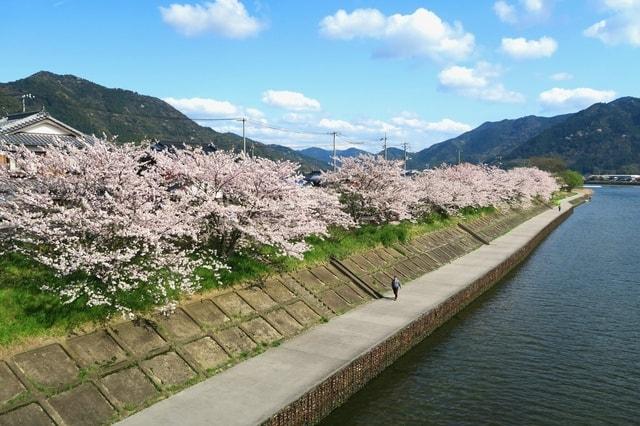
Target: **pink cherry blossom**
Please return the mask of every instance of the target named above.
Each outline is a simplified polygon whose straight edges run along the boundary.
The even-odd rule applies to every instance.
[[[413,206],[418,200],[418,195],[415,190],[414,180],[404,175],[403,165],[402,161],[388,161],[379,156],[362,155],[357,157],[346,157],[340,159],[341,167],[333,172],[323,173],[322,178],[323,184],[335,190],[339,193],[344,210],[358,223],[383,223],[414,218],[411,211]]]

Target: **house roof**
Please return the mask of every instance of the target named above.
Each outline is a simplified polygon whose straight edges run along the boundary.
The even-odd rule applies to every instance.
[[[16,134],[0,134],[0,145],[4,144],[11,145],[17,145],[24,146],[35,151],[45,151],[47,146],[59,143],[65,143],[79,145],[86,143],[93,144],[98,139],[92,136],[82,136],[80,137],[61,135],[37,134],[25,133],[20,133]]]
[[[27,130],[27,128],[41,122],[48,121],[53,123],[59,127],[63,128],[74,136],[83,136],[82,132],[54,118],[46,111],[42,110],[37,112],[16,114],[0,119],[0,135],[20,133],[23,130]]]

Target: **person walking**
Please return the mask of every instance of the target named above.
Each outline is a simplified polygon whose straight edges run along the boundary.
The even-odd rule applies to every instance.
[[[561,210],[561,206],[559,203],[558,208],[559,213]]]
[[[395,274],[392,280],[391,285],[394,295],[394,301],[397,300],[398,296],[399,289],[401,288],[401,284],[399,279]]]

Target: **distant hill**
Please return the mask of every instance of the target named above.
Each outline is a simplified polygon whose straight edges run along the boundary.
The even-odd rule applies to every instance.
[[[331,164],[332,150],[315,147],[311,147],[298,151],[306,156],[325,162],[327,164]],[[371,152],[355,148],[348,148],[350,149],[336,151],[338,157],[356,157],[363,154],[373,155]],[[391,160],[404,160],[404,150],[390,146],[387,150],[387,158]],[[382,156],[385,154],[382,150],[374,155]],[[414,154],[408,153],[409,156]]]
[[[412,155],[408,164],[410,168],[421,169],[427,166],[432,167],[445,163],[457,163],[460,149],[460,160],[475,163],[494,163],[498,157],[504,156],[515,148],[525,143],[530,139],[548,128],[567,120],[568,114],[549,118],[534,116],[528,116],[516,119],[507,119],[497,122],[487,122],[474,129],[454,138],[431,146]]]
[[[609,103],[599,103],[572,115],[554,126],[546,129],[511,151],[506,158],[516,161],[535,156],[557,156],[563,158],[569,167],[585,173],[623,173],[636,174],[640,173],[640,98],[624,97]]]
[[[577,113],[546,117],[529,116],[516,119],[485,123],[478,127],[457,137],[434,145],[411,156],[409,168],[418,168],[431,167],[444,163],[457,163],[459,149],[461,161],[494,164],[499,162],[509,166],[526,164],[530,157],[550,157],[561,158],[571,168],[584,173],[640,173],[640,98],[624,97],[608,103],[598,103]]]
[[[455,138],[436,144],[418,152],[409,154],[408,168],[420,169],[446,163],[457,163],[459,154],[462,161],[492,163],[500,162],[510,165],[524,164],[529,157],[561,157],[570,167],[585,173],[640,173],[640,99],[627,97],[605,104],[596,104],[580,112],[552,117],[530,116],[496,122],[488,122]],[[8,83],[0,83],[0,115],[21,111],[20,95],[30,93],[37,98],[30,102],[30,109],[45,107],[53,116],[86,133],[100,135],[118,135],[118,141],[139,141],[152,138],[178,143],[214,144],[219,148],[238,151],[242,148],[242,137],[232,133],[221,133],[199,125],[162,100],[127,90],[111,89],[71,75],[59,75],[47,72],[40,72],[27,78]],[[331,151],[318,148],[310,148],[298,151],[279,145],[267,145],[247,138],[249,147],[255,145],[255,154],[274,159],[287,159],[300,163],[303,171],[328,169],[331,163]],[[404,152],[398,148],[389,148],[388,158],[404,159]],[[365,152],[355,148],[339,151],[338,156],[355,156]]]
[[[332,165],[332,159],[333,151],[329,149],[325,149],[316,147],[309,147],[311,148],[302,149],[297,152],[301,153],[307,157],[312,158],[326,165]],[[356,157],[362,154],[369,154],[368,152],[355,148],[350,148],[343,150],[336,150],[337,157]]]
[[[404,160],[404,150],[399,148],[393,147],[389,147],[387,150],[387,159],[392,160]],[[380,155],[384,155],[384,151],[383,150],[378,153]],[[408,158],[409,157],[414,154],[407,153]]]
[[[120,142],[139,141],[152,138],[174,142],[185,142],[201,144],[213,143],[219,148],[237,151],[242,150],[242,137],[232,133],[219,133],[207,127],[200,126],[167,103],[157,98],[122,89],[111,89],[72,75],[60,75],[43,71],[26,78],[8,83],[0,83],[0,115],[21,111],[20,95],[30,93],[35,96],[35,100],[30,101],[30,106],[39,109],[43,106],[56,118],[88,134],[113,136],[117,134]],[[259,142],[247,139],[248,147],[255,143],[255,154],[274,159],[288,159],[300,163],[305,171],[322,168],[322,163],[307,157],[290,148],[277,145],[266,145]]]

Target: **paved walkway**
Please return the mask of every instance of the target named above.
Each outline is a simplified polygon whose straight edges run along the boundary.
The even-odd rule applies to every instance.
[[[440,304],[485,274],[527,243],[561,213],[554,209],[545,212],[522,224],[485,246],[409,283],[401,289],[399,300],[379,299],[333,319],[328,323],[317,326],[277,347],[189,388],[122,421],[120,425],[248,425],[261,423],[345,366]],[[562,210],[570,208],[568,201],[563,201]]]

